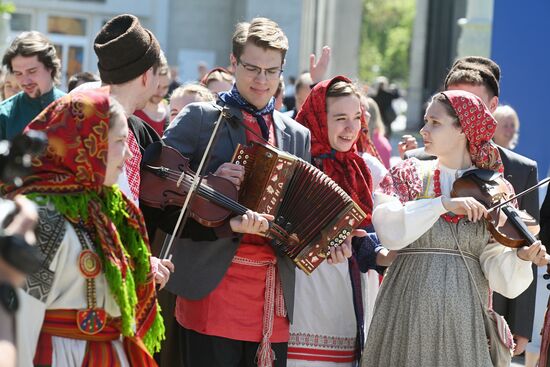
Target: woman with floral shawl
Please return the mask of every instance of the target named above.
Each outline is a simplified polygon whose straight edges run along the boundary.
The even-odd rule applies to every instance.
[[[130,156],[127,143],[128,129],[123,110],[109,95],[107,89],[96,89],[67,95],[51,104],[27,126],[27,130],[40,130],[47,135],[48,145],[44,154],[34,160],[32,173],[24,178],[22,187],[2,187],[3,193],[9,196],[24,194],[39,205],[38,244],[45,258],[41,270],[29,277],[20,298],[20,309],[17,319],[19,359],[20,366],[156,366],[151,354],[157,351],[164,336],[164,326],[156,302],[155,278],[144,221],[139,209],[114,185],[126,159]]]

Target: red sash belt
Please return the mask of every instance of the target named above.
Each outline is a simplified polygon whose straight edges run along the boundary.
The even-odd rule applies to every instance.
[[[114,348],[113,349],[112,341],[120,339],[120,318],[114,318],[108,317],[106,326],[99,333],[92,335],[82,333],[78,327],[76,314],[78,310],[64,309],[59,309],[55,310],[47,310],[46,313],[34,358],[34,366],[52,366],[52,336],[81,340],[86,340],[87,344],[84,359],[82,363],[82,367],[92,367],[109,366],[118,367],[122,365]],[[130,338],[126,337],[122,340],[125,353],[129,362],[132,367],[144,366],[157,367],[156,363],[145,347],[143,343],[140,339],[133,337]]]
[[[264,313],[262,324],[262,339],[256,355],[257,363],[258,367],[271,367],[275,358],[274,352],[271,347],[270,338],[273,331],[274,315],[282,317],[286,316],[286,311],[281,283],[276,276],[276,258],[271,261],[259,261],[248,259],[243,257],[235,256],[232,261],[234,263],[251,266],[260,267],[268,266],[266,277]]]

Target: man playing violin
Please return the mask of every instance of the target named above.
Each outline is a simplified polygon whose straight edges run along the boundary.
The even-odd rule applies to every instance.
[[[289,333],[289,322],[292,318],[294,298],[294,266],[291,260],[275,252],[266,238],[257,234],[267,231],[267,217],[249,211],[245,216],[235,217],[220,227],[209,229],[190,219],[173,248],[173,261],[177,269],[166,289],[177,295],[175,314],[178,322],[182,359],[186,367],[217,366],[285,366]],[[309,160],[310,138],[308,130],[290,118],[274,110],[274,94],[277,89],[289,42],[277,24],[267,18],[255,18],[249,23],[238,23],[233,38],[231,63],[235,71],[235,83],[230,91],[220,93],[217,103],[193,103],[184,108],[166,131],[163,139],[166,144],[175,148],[189,159],[191,169],[196,171],[222,107],[229,113],[221,121],[216,141],[212,147],[205,173],[211,173],[226,178],[239,188],[244,177],[244,167],[229,163],[238,143],[246,144],[252,141],[272,144],[305,160]],[[336,263],[349,255],[340,250],[334,255]],[[166,213],[160,220],[165,223],[174,222]]]

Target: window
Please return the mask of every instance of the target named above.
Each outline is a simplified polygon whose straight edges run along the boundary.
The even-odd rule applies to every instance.
[[[31,14],[18,13],[14,13],[11,15],[10,26],[11,30],[17,32],[27,31],[31,30]]]
[[[54,16],[48,16],[48,33],[56,34],[71,35],[86,36],[86,19],[68,17]]]

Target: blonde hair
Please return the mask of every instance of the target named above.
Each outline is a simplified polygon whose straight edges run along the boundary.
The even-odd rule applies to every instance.
[[[215,97],[213,93],[204,86],[199,84],[193,83],[189,83],[191,84],[186,84],[175,89],[172,93],[170,99],[182,97],[186,95],[196,95],[197,100],[202,102],[215,101]]]
[[[224,71],[220,69],[215,69],[207,74],[203,80],[202,82],[207,88],[210,83],[214,81],[225,82],[232,84],[233,84],[234,80],[233,75],[228,72],[229,71]]]
[[[501,121],[503,118],[510,117],[512,118],[517,131],[518,131],[520,127],[520,123],[519,118],[516,111],[510,106],[508,105],[499,105],[495,110],[493,114],[494,118],[498,121],[497,122]]]
[[[361,102],[370,114],[370,118],[368,123],[369,135],[372,137],[373,132],[376,130],[382,135],[386,134],[385,133],[385,127],[382,121],[381,114],[378,106],[376,102],[371,97],[361,96]]]

